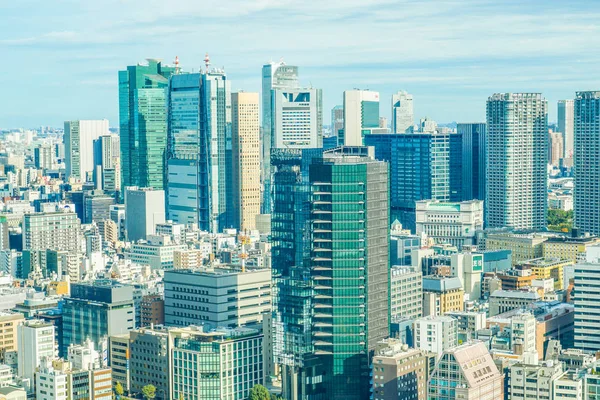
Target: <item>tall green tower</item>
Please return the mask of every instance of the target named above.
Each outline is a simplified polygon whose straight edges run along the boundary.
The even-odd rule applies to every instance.
[[[169,77],[176,72],[177,66],[173,67],[163,65],[159,59],[148,59],[146,64],[140,64],[133,66],[128,66],[126,70],[119,71],[119,105],[121,161],[122,178],[123,188],[129,186],[150,187],[160,190],[164,189],[164,168],[167,139],[167,111],[166,102],[168,82]]]

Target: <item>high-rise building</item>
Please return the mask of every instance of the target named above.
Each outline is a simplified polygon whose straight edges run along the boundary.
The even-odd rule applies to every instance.
[[[272,131],[273,127],[272,123],[273,105],[272,98],[274,89],[289,90],[299,88],[298,67],[285,64],[282,60],[278,62],[270,62],[262,66],[262,129],[261,174],[263,186],[262,214],[270,214],[272,209],[271,198],[272,193],[271,184],[270,156],[272,143]]]
[[[392,266],[390,274],[390,302],[391,316],[392,320],[402,318],[414,319],[422,317],[422,304],[423,300],[422,283],[422,273],[420,269],[408,266]]]
[[[130,342],[129,346],[130,360],[130,392],[141,394],[144,386],[151,384],[156,387],[156,400],[165,400],[169,399],[169,346],[168,333],[165,328],[148,328],[130,331],[129,335]]]
[[[462,138],[462,149],[461,166],[462,178],[461,182],[462,192],[462,200],[466,201],[475,199],[480,200],[485,200],[486,182],[486,135],[487,127],[485,123],[459,123],[457,126],[457,132]]]
[[[146,240],[148,235],[154,234],[156,225],[165,222],[165,192],[162,190],[155,190],[148,188],[127,187],[125,191],[126,238],[129,241]]]
[[[102,190],[93,190],[84,192],[83,200],[84,212],[84,218],[82,222],[85,224],[89,224],[107,219],[110,217],[110,207],[115,204],[115,198],[107,194]]]
[[[563,159],[564,148],[563,135],[559,132],[554,132],[551,130],[549,130],[548,137],[548,163],[553,166],[557,167],[560,166],[560,160]]]
[[[272,91],[272,127],[271,148],[319,148],[323,146],[322,93],[321,89],[307,88],[298,88],[296,89],[276,89]]]
[[[314,283],[312,327],[313,352],[320,365],[323,391],[332,399],[362,399],[369,394],[369,364],[377,343],[389,335],[389,269],[389,220],[388,209],[389,201],[387,164],[374,159],[372,152],[367,147],[343,147],[324,152],[322,158],[314,158],[309,168],[311,241],[310,250],[311,279]],[[344,329],[336,320],[337,315],[345,315]]]
[[[54,158],[52,148],[49,144],[43,144],[34,148],[34,163],[35,167],[39,169],[48,170],[52,168]]]
[[[574,299],[575,313],[574,336],[574,347],[587,351],[600,351],[600,245],[595,245],[588,248],[586,256],[586,261],[576,264],[574,270]]]
[[[120,149],[119,135],[109,134],[111,135],[103,135],[94,141],[94,167],[93,176],[96,189],[103,190],[108,193],[113,193],[119,191],[121,187]]]
[[[53,359],[57,356],[57,352],[55,340],[54,326],[50,323],[40,320],[29,320],[18,326],[17,331],[18,338],[17,342],[18,350],[18,374],[21,378],[30,380],[31,389],[33,390],[35,371],[41,365],[42,358]]]
[[[23,218],[23,250],[57,250],[62,251],[77,252],[79,248],[79,238],[80,224],[76,214],[69,212],[54,212],[50,213],[43,213],[25,214]]]
[[[342,138],[338,137],[338,143],[348,146],[363,146],[363,138],[367,135],[377,131],[379,128],[379,93],[373,91],[356,89],[350,90],[344,92],[344,128]]]
[[[574,106],[574,100],[559,100],[557,109],[558,115],[558,130],[563,136],[564,151],[561,157],[569,159],[574,157],[574,125],[575,121]]]
[[[256,229],[256,217],[260,212],[261,195],[260,186],[260,152],[259,99],[258,93],[237,92],[232,94],[232,183],[233,207],[231,211],[233,226],[241,231],[252,230]]]
[[[169,83],[168,106],[167,179],[167,217],[175,222],[187,224],[191,223],[198,224],[200,229],[213,232],[219,232],[230,225],[228,210],[232,200],[231,173],[232,158],[231,139],[231,104],[230,83],[224,71],[214,68],[200,73],[172,75]]]
[[[337,105],[332,108],[331,113],[331,134],[337,138],[339,137],[341,131],[343,131],[344,125],[344,110],[343,105]],[[344,145],[338,141],[337,143],[340,145]]]
[[[64,134],[63,141],[65,145],[65,157],[66,177],[76,179],[85,182],[90,178],[94,170],[94,147],[93,142],[102,135],[108,134],[109,130],[109,125],[108,120],[75,120],[73,121],[65,121],[64,126]]]
[[[126,70],[119,71],[119,102],[120,152],[122,176],[122,187],[132,186],[149,187],[159,190],[164,189],[164,181],[165,167],[164,162],[167,143],[167,124],[166,91],[168,84],[168,78],[179,68],[167,66],[157,59],[148,59],[146,64],[140,64],[133,66],[128,66]]]
[[[488,227],[507,227],[520,230],[543,230],[546,226],[547,182],[547,103],[540,93],[498,93],[489,97],[487,103],[487,167],[486,222]]]
[[[574,210],[575,226],[584,232],[588,232],[594,235],[600,235],[600,166],[597,161],[600,153],[600,91],[591,91],[589,92],[577,92],[574,107],[574,168],[575,172],[574,185]]]
[[[67,353],[66,349],[72,344],[82,344],[87,339],[91,340],[97,349],[102,348],[102,343],[108,336],[125,333],[134,328],[134,315],[133,292],[132,287],[123,285],[107,280],[97,280],[90,282],[71,284],[70,296],[64,299],[63,310],[63,354]]]
[[[481,399],[503,399],[504,380],[503,376],[498,370],[484,342],[471,342],[444,351],[429,380],[427,400]]]
[[[398,135],[382,134],[371,134],[364,136],[365,146],[373,146],[375,150],[375,156],[377,160],[385,161],[390,164],[390,183],[391,221],[398,220],[405,229],[409,229],[414,232],[416,228],[416,202],[420,200],[439,200],[444,202],[455,201],[455,195],[460,193],[461,176],[462,172],[454,164],[460,164],[461,154],[461,145],[458,134],[426,133],[415,133]]]
[[[392,95],[392,133],[412,133],[414,124],[413,96],[405,91],[400,91]]]

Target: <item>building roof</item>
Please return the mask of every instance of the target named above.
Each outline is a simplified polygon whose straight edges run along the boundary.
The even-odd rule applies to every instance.
[[[436,292],[440,293],[455,290],[462,290],[462,285],[459,277],[449,277],[433,275],[423,277],[423,291]]]
[[[501,378],[501,375],[496,366],[487,348],[483,342],[470,342],[445,351],[445,353],[453,355],[470,387],[476,387],[491,379]]]
[[[540,299],[540,295],[536,292],[532,292],[515,290],[504,290],[500,289],[493,292],[490,296],[490,298],[508,298],[523,299],[527,299],[535,301]]]

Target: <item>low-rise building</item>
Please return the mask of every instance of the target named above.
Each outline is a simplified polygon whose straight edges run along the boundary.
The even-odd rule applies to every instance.
[[[550,278],[554,279],[554,290],[561,290],[565,288],[563,281],[563,268],[570,265],[573,265],[573,262],[565,259],[540,257],[540,258],[524,261],[521,265],[521,269],[531,269],[533,275],[535,275],[537,279],[546,279]]]
[[[508,380],[508,394],[510,399],[527,398],[545,400],[554,400],[554,381],[564,373],[560,364],[550,360],[534,365],[519,363],[513,365],[509,367]]]
[[[487,233],[485,240],[485,250],[511,250],[512,254],[512,261],[513,265],[518,265],[524,261],[542,257],[543,255],[543,244],[548,238],[531,234],[517,234],[502,232],[500,233]]]
[[[494,291],[490,296],[489,303],[489,315],[493,316],[504,313],[508,311],[521,308],[525,308],[534,303],[541,300],[540,295],[536,292],[513,290],[504,290],[502,289]]]
[[[392,319],[401,317],[410,318],[418,318],[422,316],[423,291],[422,290],[422,274],[420,270],[416,268],[408,266],[393,266],[390,271],[391,283],[390,306]]]
[[[423,316],[434,315],[443,315],[448,312],[453,311],[462,311],[464,308],[464,291],[459,277],[451,277],[435,275],[432,275],[423,277]]]
[[[456,346],[458,342],[458,336],[457,323],[456,319],[446,316],[430,316],[419,318],[414,321],[414,348],[440,355],[445,350]]]

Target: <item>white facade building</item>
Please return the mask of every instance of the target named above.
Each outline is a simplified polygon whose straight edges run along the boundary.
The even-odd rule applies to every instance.
[[[564,151],[563,158],[573,158],[574,142],[574,100],[559,100],[558,103],[557,112],[558,132],[563,135]]]
[[[422,273],[420,269],[407,266],[393,266],[390,271],[391,277],[391,315],[392,319],[402,317],[413,319],[422,317],[422,312],[423,295],[422,286]]]
[[[273,148],[315,148],[322,147],[323,139],[322,129],[323,125],[322,118],[322,93],[321,89],[278,89],[272,91],[273,97],[273,112],[272,116]]]
[[[38,320],[29,320],[18,326],[17,330],[18,340],[18,374],[21,378],[30,380],[33,387],[35,372],[41,364],[43,358],[51,360],[55,358],[57,354],[57,349],[55,341],[55,328],[53,324]]]
[[[408,133],[412,132],[414,124],[413,96],[405,91],[400,91],[392,95],[392,133]]]
[[[155,190],[147,188],[128,187],[125,192],[126,239],[130,241],[145,240],[147,236],[154,233],[157,225],[165,222],[165,192],[162,190]]]
[[[109,124],[108,120],[75,120],[73,121],[65,121],[64,126],[65,161],[67,178],[74,178],[84,182],[87,181],[88,173],[90,178],[94,168],[94,147],[93,142],[101,136],[109,134]]]
[[[457,346],[458,337],[457,322],[455,319],[448,316],[429,316],[415,320],[414,325],[414,347],[421,350],[435,353],[439,356],[446,350]]]
[[[347,146],[363,146],[363,136],[379,129],[379,104],[380,98],[378,92],[366,90],[356,90],[349,90],[344,92],[344,120],[343,141],[338,136],[338,143],[342,143]]]

